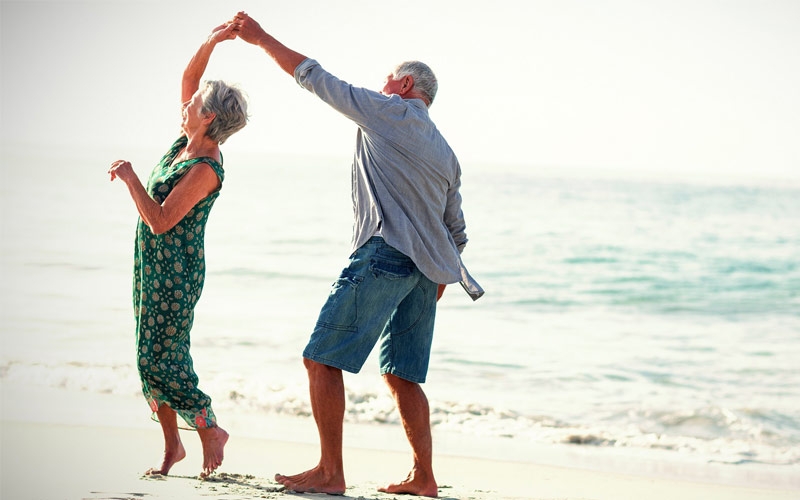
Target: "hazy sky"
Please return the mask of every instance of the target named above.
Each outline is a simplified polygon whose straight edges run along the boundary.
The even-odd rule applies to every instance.
[[[179,125],[179,86],[182,69],[212,28],[242,9],[253,15],[272,35],[353,84],[378,89],[389,70],[401,60],[420,59],[430,64],[440,79],[440,91],[430,113],[464,164],[514,164],[551,167],[624,168],[659,173],[762,174],[800,179],[800,1],[672,0],[515,1],[411,0],[398,4],[365,0],[331,2],[323,0],[130,2],[2,1],[2,142],[4,149],[29,144],[47,148],[118,149],[122,158],[134,147],[161,153],[175,136]],[[354,142],[354,126],[301,89],[260,50],[237,39],[219,46],[205,76],[239,83],[250,96],[251,124],[225,146],[253,152],[350,156]]]

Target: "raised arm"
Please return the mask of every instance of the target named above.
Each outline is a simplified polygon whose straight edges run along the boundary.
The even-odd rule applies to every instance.
[[[270,35],[264,31],[258,23],[244,12],[239,12],[230,23],[235,26],[235,31],[239,38],[243,39],[247,42],[260,47],[290,76],[294,76],[294,72],[296,67],[307,58],[307,57],[287,47]]]
[[[190,100],[199,87],[200,81],[205,71],[215,46],[222,41],[236,38],[235,27],[232,23],[226,23],[215,28],[204,43],[199,48],[188,64],[183,74],[181,93],[181,101],[184,105]]]

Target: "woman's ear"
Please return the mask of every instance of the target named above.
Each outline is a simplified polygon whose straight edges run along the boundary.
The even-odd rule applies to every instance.
[[[207,126],[209,126],[216,116],[216,114],[212,112],[206,113],[208,114],[203,115],[202,123]]]

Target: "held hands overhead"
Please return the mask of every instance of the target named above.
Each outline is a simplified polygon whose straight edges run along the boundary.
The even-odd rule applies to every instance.
[[[217,42],[230,39],[239,38],[249,43],[254,44],[258,42],[259,37],[265,33],[260,24],[243,11],[240,11],[228,21],[214,29],[211,36],[212,40]]]
[[[234,26],[234,32],[238,37],[247,42],[253,44],[257,44],[260,37],[265,34],[259,23],[250,17],[249,15],[242,11],[240,11],[229,21],[226,24]]]
[[[228,21],[215,28],[209,38],[209,41],[216,43],[226,40],[234,39],[238,37],[247,42],[253,44],[257,43],[259,36],[265,33],[257,21],[253,19],[243,11],[241,11]]]
[[[216,43],[223,42],[221,41],[234,39],[238,36],[236,32],[238,28],[231,20],[225,23],[218,26],[214,29],[209,37],[209,41]]]

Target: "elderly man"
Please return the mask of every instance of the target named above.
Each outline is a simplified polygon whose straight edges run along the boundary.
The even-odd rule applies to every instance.
[[[466,273],[460,254],[467,242],[460,193],[460,167],[457,158],[427,114],[437,92],[437,80],[427,65],[414,61],[401,64],[387,77],[381,93],[352,86],[324,70],[318,62],[290,49],[265,32],[258,23],[245,13],[238,13],[231,22],[240,38],[263,49],[279,66],[302,86],[358,125],[352,173],[354,216],[353,252],[348,265],[333,286],[302,356],[309,376],[311,403],[320,438],[321,457],[317,467],[293,476],[276,475],[276,480],[292,491],[343,494],[346,488],[342,459],[342,433],[345,399],[342,369],[357,374],[374,346],[380,342],[380,371],[392,393],[414,456],[413,468],[406,479],[379,491],[437,497],[438,488],[433,472],[429,404],[420,384],[425,381],[432,341],[436,303],[446,284],[460,282],[476,299],[482,292]]]

